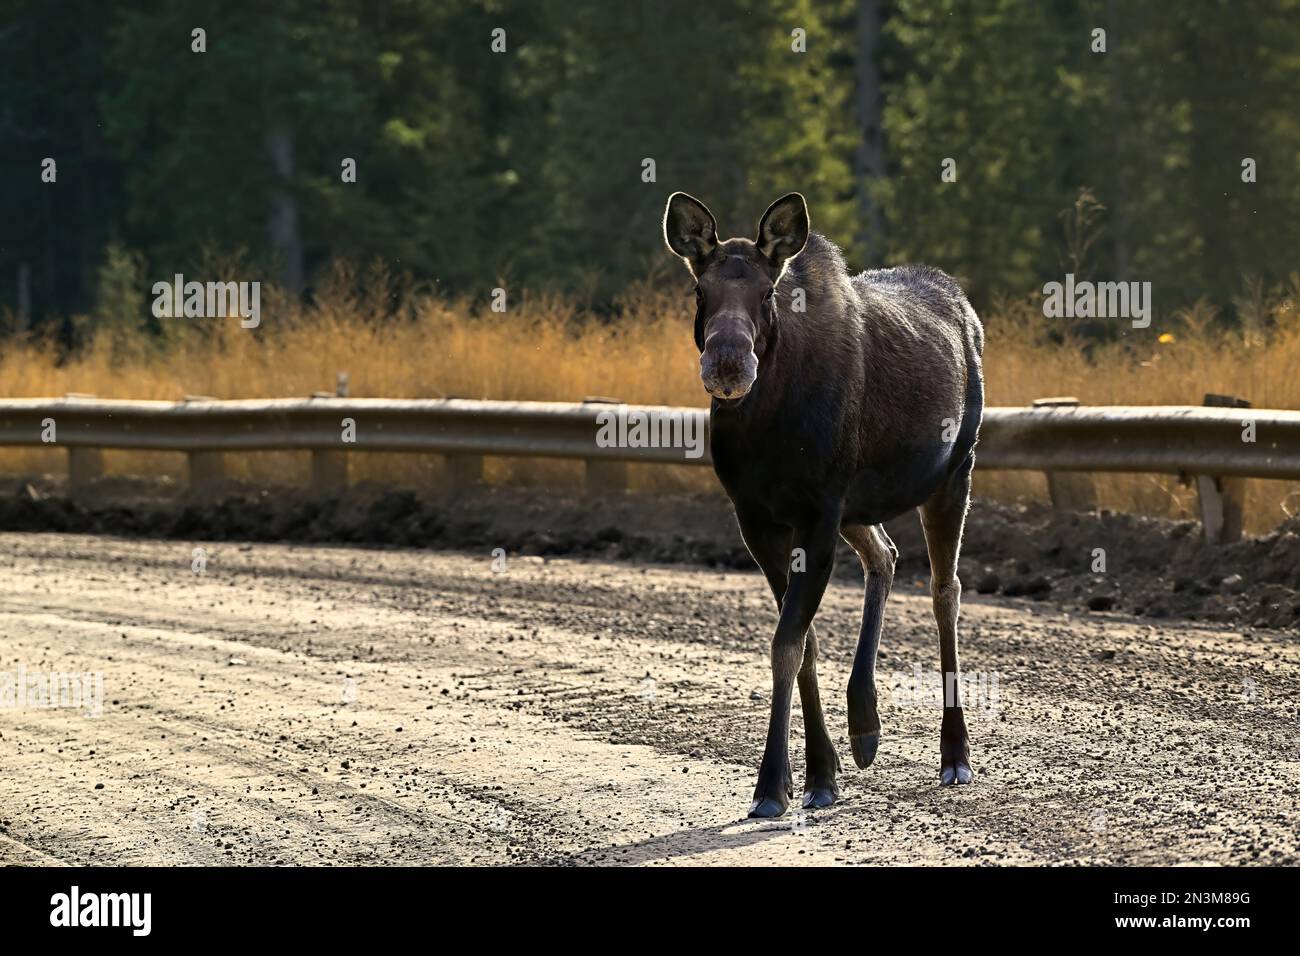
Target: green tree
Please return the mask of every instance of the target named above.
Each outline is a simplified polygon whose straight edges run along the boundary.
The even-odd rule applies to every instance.
[[[890,176],[877,187],[887,215],[890,261],[928,261],[961,276],[977,301],[987,302],[995,290],[1023,290],[1041,285],[1044,271],[1055,268],[1050,242],[1057,212],[1068,204],[1081,174],[1077,146],[1086,122],[1083,109],[1067,78],[1073,43],[1086,50],[1086,30],[1070,35],[1052,5],[1020,3],[1015,0],[900,0],[886,26],[886,69],[893,82],[886,99],[885,130]],[[944,182],[945,167],[956,177]]]

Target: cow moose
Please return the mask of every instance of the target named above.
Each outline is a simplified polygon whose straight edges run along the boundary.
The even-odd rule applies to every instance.
[[[756,238],[719,239],[715,219],[703,202],[679,191],[668,199],[662,230],[669,249],[684,261],[695,281],[695,336],[703,385],[711,397],[710,446],[715,472],[731,500],[744,541],[771,588],[780,612],[771,647],[772,685],[770,721],[749,816],[774,818],[785,813],[793,796],[789,741],[793,689],[798,684],[805,726],[806,762],[803,807],[822,808],[837,800],[839,761],[822,713],[816,672],[817,642],[813,621],[831,574],[838,534],[855,550],[865,570],[866,590],[861,629],[847,690],[849,743],[857,766],[866,769],[875,759],[881,735],[875,680],[877,650],[898,552],[882,524],[914,508],[919,509],[931,570],[931,588],[945,694],[940,734],[940,784],[969,784],[974,779],[960,693],[957,625],[961,587],[956,571],[983,408],[983,328],[955,279],[933,267],[908,265],[850,275],[838,247],[811,230],[807,203],[799,192],[780,197],[760,218]]]

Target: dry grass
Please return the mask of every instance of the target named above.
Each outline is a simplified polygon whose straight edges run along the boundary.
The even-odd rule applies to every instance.
[[[659,275],[630,290],[613,317],[594,315],[577,301],[550,295],[522,295],[497,314],[481,303],[418,294],[379,274],[362,281],[341,267],[307,308],[264,288],[261,327],[242,330],[237,320],[169,320],[162,338],[101,328],[84,319],[88,343],[67,357],[49,343],[14,337],[0,349],[0,396],[57,396],[76,391],[105,397],[178,399],[190,393],[225,398],[304,396],[333,388],[338,371],[349,373],[352,396],[576,400],[597,394],[635,403],[703,406],[686,284]],[[1020,405],[1048,395],[1074,395],[1086,404],[1198,404],[1207,391],[1247,397],[1256,407],[1300,408],[1300,333],[1293,304],[1300,300],[1300,276],[1272,292],[1250,285],[1237,305],[1240,329],[1224,333],[1204,303],[1154,322],[1149,330],[1131,330],[1117,343],[1092,347],[1067,335],[1063,342],[1050,340],[1063,326],[1044,319],[1036,301],[1004,302],[987,315],[986,373],[989,405]],[[1098,478],[1103,507],[1169,516],[1194,514],[1195,492],[1163,477],[1138,475]],[[354,455],[353,478],[419,487],[438,480],[442,464],[428,456]],[[233,476],[290,483],[306,481],[308,466],[305,454],[229,455]],[[488,480],[532,484],[577,483],[581,472],[576,464],[494,459],[488,463]],[[1283,482],[1250,482],[1250,527],[1264,530],[1300,507],[1300,490]],[[1039,474],[978,473],[977,493],[1003,499],[1044,497],[1045,483]],[[118,452],[107,457],[110,472],[182,476],[184,464],[179,455]],[[0,471],[11,473],[61,472],[61,453],[48,449],[0,449]],[[707,469],[634,469],[633,484],[642,487],[714,487]]]
[[[1091,349],[1067,334],[1062,345],[1049,344],[1052,321],[1043,318],[1037,302],[1004,303],[987,317],[986,375],[990,405],[1027,405],[1037,398],[1062,395],[1075,396],[1084,404],[1199,405],[1207,392],[1247,398],[1258,408],[1300,409],[1300,331],[1295,304],[1300,300],[1300,276],[1293,276],[1290,284],[1267,295],[1256,287],[1254,302],[1237,302],[1240,329],[1223,332],[1212,310],[1203,303],[1176,312],[1144,330],[1131,330],[1119,342]],[[1195,517],[1197,504],[1195,489],[1165,475],[1103,475],[1095,477],[1099,502],[1103,508],[1171,517]],[[1247,483],[1247,526],[1252,532],[1263,532],[1300,510],[1300,483],[1252,481]],[[1045,479],[1034,473],[980,473],[977,465],[977,493],[1004,500],[1046,497]]]

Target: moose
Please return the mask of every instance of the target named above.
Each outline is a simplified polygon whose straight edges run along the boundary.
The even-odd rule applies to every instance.
[[[918,508],[927,548],[945,694],[940,735],[940,784],[972,783],[969,740],[960,698],[957,625],[961,588],[956,572],[983,409],[982,324],[955,280],[935,267],[912,265],[872,270],[851,277],[838,246],[811,230],[807,202],[797,191],[775,201],[760,218],[756,238],[719,239],[715,219],[703,202],[677,191],[668,201],[662,225],[666,244],[684,262],[695,281],[695,337],[703,385],[710,396],[710,448],[715,472],[732,502],[744,542],[767,580],[779,610],[771,649],[772,685],[770,721],[749,817],[779,817],[793,798],[789,743],[793,688],[799,688],[807,743],[803,807],[824,808],[837,800],[840,764],[822,712],[817,679],[817,639],[813,621],[832,572],[838,534],[854,549],[864,567],[866,590],[860,633],[847,689],[848,738],[856,765],[865,770],[876,757],[882,729],[877,709],[875,662],[898,552],[882,523]]]

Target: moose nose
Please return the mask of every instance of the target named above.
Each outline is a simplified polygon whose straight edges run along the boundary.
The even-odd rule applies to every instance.
[[[701,381],[710,395],[724,399],[738,399],[747,394],[757,377],[757,359],[748,340],[733,342],[710,342],[700,359]]]

